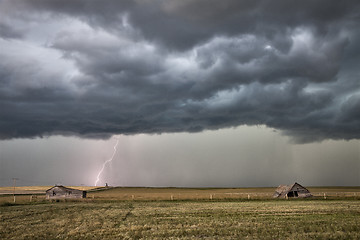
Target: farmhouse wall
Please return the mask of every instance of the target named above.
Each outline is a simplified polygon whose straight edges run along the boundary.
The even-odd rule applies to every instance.
[[[86,191],[84,191],[76,189],[69,188],[61,186],[54,186],[46,191],[46,197],[47,199],[51,199],[72,198],[85,198],[86,196]]]

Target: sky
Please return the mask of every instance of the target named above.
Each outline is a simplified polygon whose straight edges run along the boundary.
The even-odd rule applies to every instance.
[[[360,185],[360,71],[360,5],[359,1],[308,0],[297,2],[282,0],[267,1],[209,0],[130,0],[117,1],[53,0],[0,0],[0,185],[12,185],[12,178],[19,178],[20,185],[94,185],[97,175],[105,162],[114,155],[112,161],[108,162],[100,176],[99,185],[131,186],[240,187],[255,186],[275,186],[297,181],[305,185]]]

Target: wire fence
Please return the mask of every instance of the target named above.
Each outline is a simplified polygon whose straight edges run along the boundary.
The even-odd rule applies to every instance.
[[[255,193],[251,192],[247,193],[243,192],[239,193],[234,192],[232,193],[172,193],[140,193],[108,194],[107,195],[105,190],[104,192],[89,192],[86,198],[82,199],[69,199],[63,198],[52,200],[53,201],[234,201],[269,200],[273,199],[272,194],[268,193]],[[45,195],[45,191],[28,193],[22,193],[18,191],[15,195],[11,193],[0,195],[0,205],[7,202],[26,203],[32,203],[48,201]],[[360,192],[312,192],[313,197],[308,199],[353,199],[360,200]]]

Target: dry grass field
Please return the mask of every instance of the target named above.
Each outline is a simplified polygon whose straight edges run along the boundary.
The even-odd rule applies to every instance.
[[[113,188],[102,191],[98,191],[88,192],[88,198],[113,200],[117,199],[124,200],[205,200],[228,199],[237,199],[258,198],[268,198],[272,196],[274,188],[231,188],[226,189],[214,188],[124,188],[116,187],[118,188]]]
[[[18,194],[44,194],[46,190],[52,187],[53,186],[19,186],[15,187],[15,193]],[[3,194],[13,194],[14,190],[14,187],[10,186],[8,187],[0,187],[0,195]],[[95,188],[96,187],[82,186],[69,186],[70,188],[74,188],[87,191]]]
[[[192,188],[124,188],[118,187],[116,188],[111,188],[104,191],[96,191],[88,193],[88,198],[114,200],[203,200],[242,199],[271,199],[275,189],[270,187],[266,188],[196,188],[198,189]],[[360,198],[360,187],[313,187],[309,189],[316,198],[323,198],[325,193],[326,198]]]
[[[241,201],[101,201],[79,202],[64,202],[29,204],[9,206],[0,206],[0,239],[199,239],[308,239],[360,239],[360,201],[355,200],[243,200]]]
[[[69,187],[88,191],[87,197],[86,201],[121,200],[153,201],[160,200],[231,200],[241,200],[248,199],[252,200],[257,199],[271,199],[275,189],[270,187],[266,188],[152,188],[130,187],[115,187],[105,188],[71,186]],[[308,188],[315,198],[338,199],[360,199],[360,187],[310,187]],[[45,198],[45,191],[51,187],[49,186],[33,186],[29,187],[16,187],[16,203],[22,203],[38,201],[43,201]],[[13,187],[0,187],[0,204],[6,202],[13,202]]]
[[[88,188],[88,199],[73,201],[47,202],[44,194],[33,195],[29,194],[16,195],[16,204],[13,204],[13,195],[0,195],[0,239],[192,239],[196,238],[215,239],[360,239],[360,187],[331,187],[319,188],[309,188],[316,197],[309,199],[275,200],[271,198],[274,188],[248,188],[220,189],[214,188],[198,189],[176,188],[120,188],[98,189]],[[45,191],[48,187],[30,189],[23,186],[23,190],[40,190]]]

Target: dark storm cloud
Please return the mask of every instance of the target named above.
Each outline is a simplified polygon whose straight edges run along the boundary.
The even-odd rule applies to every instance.
[[[194,1],[190,0],[174,1],[52,1],[28,0],[24,1],[2,1],[0,24],[0,45],[5,50],[0,53],[3,60],[0,64],[0,137],[4,139],[59,134],[78,135],[86,137],[106,137],[112,134],[158,133],[167,132],[192,132],[237,126],[263,124],[280,130],[300,142],[316,141],[326,139],[351,139],[360,137],[359,99],[359,75],[356,64],[359,60],[359,36],[358,28],[360,5],[355,1],[304,1],[300,2],[280,1]],[[21,33],[11,32],[11,29],[25,29]]]
[[[21,37],[21,33],[20,32],[13,29],[8,25],[0,22],[0,38],[7,39],[15,38],[19,38]]]

